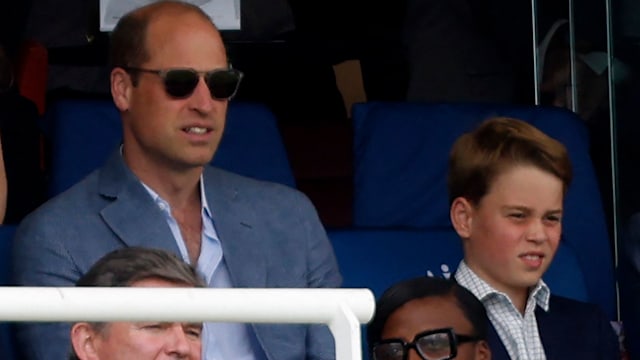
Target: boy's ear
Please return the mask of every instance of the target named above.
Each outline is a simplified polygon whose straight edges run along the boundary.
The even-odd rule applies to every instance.
[[[450,210],[450,218],[453,226],[456,231],[461,238],[465,239],[470,237],[473,211],[473,207],[470,202],[466,199],[462,197],[458,197],[452,202]]]
[[[74,351],[79,359],[88,360],[98,360],[99,358],[96,349],[96,343],[98,335],[93,329],[89,323],[83,322],[75,323],[71,330],[71,343]]]

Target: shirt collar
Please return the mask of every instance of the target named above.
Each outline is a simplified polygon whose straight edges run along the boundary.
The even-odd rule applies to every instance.
[[[212,213],[209,207],[206,195],[204,179],[203,178],[203,174],[201,174],[199,184],[200,182],[200,195],[202,207],[202,213],[211,219],[213,218]]]
[[[209,208],[206,196],[205,187],[203,179],[203,175],[201,173],[199,183],[201,203],[202,205],[202,213],[208,217],[212,219],[212,214]],[[144,183],[145,182],[140,181],[141,183],[146,189],[156,204],[160,200],[168,205],[168,203],[163,199],[152,189]],[[122,157],[123,155],[123,144],[120,144],[119,148],[119,152]]]
[[[456,281],[468,289],[479,299],[483,302],[492,297],[500,295],[507,297],[507,295],[495,289],[471,270],[466,264],[464,260],[462,260],[459,265],[455,275]],[[540,307],[545,311],[549,310],[550,289],[541,278],[529,293],[528,303],[532,299],[535,301],[536,305]]]
[[[206,195],[204,182],[203,179],[203,174],[201,174],[199,184],[201,203],[201,213],[210,219],[212,219],[212,214],[209,207]],[[170,204],[156,193],[153,189],[144,183],[145,182],[140,181],[152,198],[156,204],[161,203],[167,204],[166,205],[167,210],[170,210]]]

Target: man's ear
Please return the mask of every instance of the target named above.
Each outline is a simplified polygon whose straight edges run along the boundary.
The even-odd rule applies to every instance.
[[[129,104],[132,85],[130,74],[121,68],[117,67],[112,70],[110,77],[111,91],[114,102],[117,108],[121,111],[125,111],[129,109]]]
[[[84,322],[80,322],[73,325],[71,331],[71,342],[73,350],[80,360],[98,360],[100,359],[97,352],[96,345],[99,334],[95,331],[89,323]]]
[[[488,341],[480,340],[476,345],[476,354],[475,359],[478,360],[490,360],[491,358],[491,351],[487,342]]]
[[[466,199],[462,197],[457,197],[452,203],[450,209],[450,218],[454,228],[458,234],[461,238],[466,239],[470,237],[471,232],[471,228],[473,213],[473,207],[471,203]]]

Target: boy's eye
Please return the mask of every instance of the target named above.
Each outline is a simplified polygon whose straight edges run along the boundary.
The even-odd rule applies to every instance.
[[[525,218],[525,214],[523,213],[512,213],[508,215],[510,216],[508,217],[511,217],[517,219],[521,219]]]

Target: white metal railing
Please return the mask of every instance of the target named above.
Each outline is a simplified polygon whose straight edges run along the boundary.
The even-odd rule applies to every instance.
[[[201,321],[271,323],[310,323],[327,324],[334,337],[336,346],[336,360],[362,360],[360,325],[368,322],[373,315],[375,304],[374,296],[369,289],[242,289],[180,288],[141,288],[137,287],[119,288],[73,287],[0,287],[0,321],[36,322],[43,321],[62,321],[66,322],[83,321]]]

